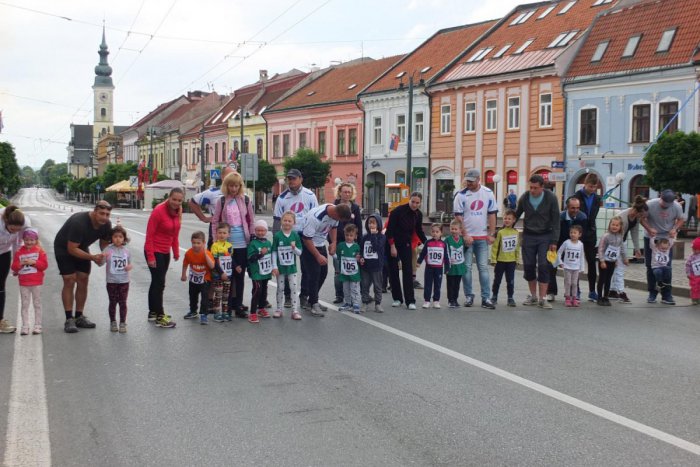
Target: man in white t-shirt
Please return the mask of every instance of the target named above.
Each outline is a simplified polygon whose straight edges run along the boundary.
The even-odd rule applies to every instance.
[[[480,172],[476,169],[470,169],[465,176],[466,188],[455,195],[453,210],[456,219],[462,222],[464,242],[466,249],[465,256],[466,272],[463,277],[463,287],[466,298],[465,307],[472,307],[474,298],[472,291],[472,263],[475,255],[479,275],[482,303],[482,307],[493,310],[495,307],[490,298],[490,281],[488,265],[489,246],[495,241],[496,216],[498,209],[493,191],[480,184]]]

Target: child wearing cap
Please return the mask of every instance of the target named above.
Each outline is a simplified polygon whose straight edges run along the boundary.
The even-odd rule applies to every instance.
[[[11,267],[14,276],[18,276],[20,286],[22,330],[21,335],[29,335],[29,306],[31,301],[35,312],[33,334],[40,334],[42,330],[42,308],[40,290],[40,286],[43,285],[44,273],[48,266],[47,256],[39,242],[38,231],[32,227],[24,230],[22,237],[24,244],[16,251]]]
[[[693,254],[688,257],[685,264],[686,274],[689,280],[691,301],[693,305],[700,305],[700,237],[698,237],[693,240],[692,245]]]
[[[257,220],[254,225],[254,236],[251,240],[247,248],[247,257],[249,265],[249,273],[253,283],[250,309],[250,313],[248,319],[250,323],[259,323],[258,317],[269,318],[270,314],[264,307],[267,302],[267,288],[273,268],[272,253],[272,245],[267,238],[268,226],[265,220]]]

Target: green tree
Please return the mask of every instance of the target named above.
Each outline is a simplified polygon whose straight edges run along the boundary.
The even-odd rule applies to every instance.
[[[50,177],[53,170],[56,164],[54,160],[50,159],[47,159],[39,170],[39,176],[41,185],[51,186],[51,182]]]
[[[671,134],[665,134],[649,150],[644,158],[646,177],[650,186],[655,190],[670,189],[678,192],[694,194],[700,192],[700,136],[697,132],[685,133],[681,131],[677,131]]]
[[[304,183],[305,188],[315,189],[324,187],[328,181],[331,173],[331,163],[322,161],[319,154],[311,149],[307,148],[300,148],[293,157],[287,159],[284,163],[284,170],[285,174],[292,169],[299,169],[303,175]]]
[[[56,182],[51,185],[58,193],[64,194],[67,188],[73,181],[73,177],[67,174],[63,174],[54,181]]]
[[[256,192],[265,193],[271,192],[272,188],[277,181],[277,173],[274,166],[265,160],[259,160],[258,175],[258,179],[255,183],[255,188]],[[247,181],[246,184],[248,188],[253,188],[253,181]]]
[[[20,175],[22,187],[30,187],[36,185],[38,182],[38,175],[32,168],[28,166],[22,167]]]
[[[104,180],[104,184],[108,187],[123,180],[128,180],[130,176],[136,176],[138,173],[138,166],[132,161],[121,164],[109,164],[107,165],[103,175]]]
[[[21,186],[20,170],[16,160],[14,149],[10,143],[4,142],[0,142],[0,191],[7,195],[12,195],[18,191]]]

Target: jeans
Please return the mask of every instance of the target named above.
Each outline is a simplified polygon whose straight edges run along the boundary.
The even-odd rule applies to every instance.
[[[413,284],[412,249],[410,244],[404,244],[396,243],[397,257],[389,256],[388,265],[389,263],[389,275],[392,297],[394,301],[404,302],[406,305],[415,304],[415,298]],[[401,262],[401,267],[403,286],[403,294],[399,275],[399,262]]]
[[[650,298],[656,298],[657,294],[656,279],[653,271],[651,267],[651,261],[652,253],[650,245],[650,240],[648,237],[644,237],[644,252],[646,271],[647,285],[647,289],[649,293]],[[672,259],[672,255],[669,255],[669,261],[667,266],[671,272]],[[672,278],[670,275],[668,278],[668,283],[670,284]],[[669,271],[669,275],[671,274]]]
[[[304,287],[304,278],[306,278],[306,290],[302,290],[302,297],[305,292],[308,293],[308,303],[311,305],[318,303],[319,293],[320,289],[325,281],[328,271],[328,265],[320,265],[315,257],[309,250],[305,248],[302,253],[301,259],[302,271],[302,287]],[[328,258],[326,246],[321,247],[316,246],[316,249],[321,255]]]
[[[361,307],[361,303],[360,282],[348,281],[341,282],[342,283],[345,300],[345,304],[351,304],[354,308],[358,309]]]
[[[429,303],[432,294],[432,300],[439,302],[440,298],[443,273],[443,267],[431,267],[426,265],[424,273],[424,301]]]
[[[466,297],[475,295],[472,292],[472,266],[474,255],[476,258],[476,262],[479,275],[479,280],[482,300],[486,300],[490,298],[490,288],[489,267],[488,263],[489,259],[489,243],[485,240],[474,240],[471,246],[465,250],[465,259],[466,271],[462,279],[464,292]]]
[[[659,286],[663,300],[670,300],[672,297],[672,288],[671,284],[672,274],[672,269],[669,265],[665,267],[655,268],[652,269],[652,272],[657,283],[658,284],[664,284]]]

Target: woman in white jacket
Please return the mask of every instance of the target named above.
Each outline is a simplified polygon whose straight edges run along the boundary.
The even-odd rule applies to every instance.
[[[13,205],[8,205],[6,208],[0,209],[0,333],[15,333],[16,327],[12,326],[4,319],[5,301],[6,293],[5,289],[13,254],[22,244],[22,240],[21,232],[25,229],[30,226],[29,218],[22,213],[19,208]]]

